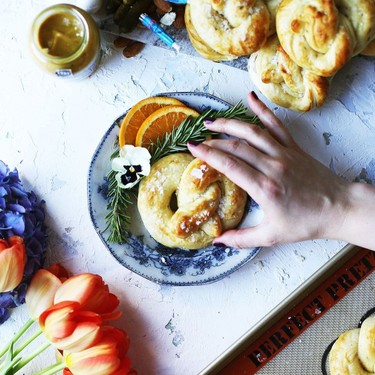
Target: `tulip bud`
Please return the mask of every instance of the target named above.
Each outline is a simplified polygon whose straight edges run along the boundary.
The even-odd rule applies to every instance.
[[[103,320],[108,320],[117,319],[122,313],[114,311],[119,304],[119,300],[114,294],[110,293],[108,287],[100,276],[88,273],[78,275],[74,276],[65,281],[56,293],[54,301],[56,303],[64,301],[74,301],[79,302],[84,310],[88,310],[100,314]]]
[[[55,294],[58,289],[62,284],[59,278],[50,272],[44,269],[40,269],[34,276],[27,290],[26,297],[26,302],[28,311],[30,316],[33,320],[37,320],[41,314],[51,306],[53,305]]]
[[[0,239],[0,292],[7,292],[12,290],[20,284],[22,280],[26,261],[26,251],[24,243],[22,238],[17,236],[11,236],[6,240]]]
[[[67,302],[61,302],[52,306],[42,313],[39,318],[39,322],[40,326],[48,340],[53,343],[56,348],[65,352],[74,352],[83,350],[94,344],[101,336],[100,328],[102,321],[99,315],[90,311],[83,311],[79,302],[65,301]]]
[[[48,266],[48,271],[49,271],[57,277],[63,282],[69,278],[69,274],[68,270],[64,268],[61,264],[57,263],[54,264],[52,264],[49,268]]]
[[[129,340],[127,334],[122,330],[109,326],[104,326],[101,328],[102,334],[102,338],[94,345],[82,351],[65,355],[65,360],[70,372],[76,375],[111,375],[130,374],[131,369],[131,364],[130,360],[126,355],[129,345]],[[64,374],[70,374],[67,370]]]

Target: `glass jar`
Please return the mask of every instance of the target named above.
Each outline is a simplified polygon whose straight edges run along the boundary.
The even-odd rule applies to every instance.
[[[67,4],[56,4],[44,10],[37,16],[32,25],[31,46],[32,51],[37,61],[44,69],[60,78],[69,79],[79,79],[88,77],[95,71],[99,64],[101,52],[99,30],[93,18],[85,11],[73,5]]]

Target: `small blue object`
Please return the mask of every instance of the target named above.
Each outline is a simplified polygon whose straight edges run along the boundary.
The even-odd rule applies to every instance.
[[[187,0],[165,0],[168,2],[176,4],[187,4]]]
[[[180,46],[175,42],[173,38],[169,36],[161,26],[154,20],[145,13],[142,13],[139,18],[139,19],[143,25],[154,33],[157,37],[163,41],[166,45],[171,47],[178,51],[180,50]]]

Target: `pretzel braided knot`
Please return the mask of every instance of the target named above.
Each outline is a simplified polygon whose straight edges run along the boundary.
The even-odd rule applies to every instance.
[[[315,107],[322,105],[328,94],[329,86],[328,78],[319,76],[299,66],[293,61],[289,57],[279,43],[277,36],[276,34],[268,39],[267,43],[258,51],[251,55],[248,62],[248,71],[251,79],[261,92],[276,104],[298,111],[307,111]]]
[[[221,234],[223,230],[235,227],[243,216],[246,200],[246,193],[227,178],[201,160],[193,158],[190,154],[182,153],[176,153],[162,158],[152,166],[150,174],[141,181],[138,197],[138,208],[144,225],[154,239],[164,245],[172,248],[177,247],[189,249],[198,249],[209,245],[215,237]],[[173,207],[172,198],[175,193],[177,200],[177,207]]]
[[[190,0],[188,10],[190,13],[191,23],[195,30],[195,34],[199,35],[202,41],[211,49],[222,55],[235,56],[243,56],[248,55],[261,47],[264,43],[270,31],[270,14],[268,9],[264,2],[260,0]]]
[[[322,76],[331,76],[341,68],[352,56],[355,42],[353,27],[345,16],[339,12],[333,0],[284,0],[279,7],[276,16],[276,27],[280,42],[287,54],[300,66]]]
[[[333,346],[330,352],[329,359],[330,375],[375,375],[375,316],[371,316],[362,323],[361,328],[354,329],[344,332],[338,339]]]
[[[375,2],[371,0],[326,0],[284,0],[278,9],[276,19],[276,26],[281,44],[285,50],[297,64],[322,76],[332,76],[353,56],[361,52],[375,37]]]

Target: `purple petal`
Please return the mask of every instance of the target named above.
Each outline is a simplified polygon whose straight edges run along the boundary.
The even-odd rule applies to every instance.
[[[0,293],[0,308],[5,308],[10,307],[13,303],[13,299],[11,295],[11,293],[7,292],[3,293]]]
[[[32,207],[32,202],[30,200],[27,196],[25,196],[21,197],[18,201],[18,203],[24,207],[25,209],[30,210]]]
[[[18,185],[12,185],[10,188],[13,194],[18,197],[22,197],[27,196],[27,194],[24,190],[22,186],[23,185],[16,186]]]
[[[6,212],[5,214],[5,218],[4,223],[7,228],[12,228],[13,232],[18,235],[22,235],[24,233],[25,229],[25,223],[22,215],[16,213],[16,214],[10,212]]]
[[[9,203],[8,208],[11,210],[15,212],[20,213],[22,214],[26,212],[25,208],[22,205],[18,204],[10,204]]]
[[[0,160],[0,177],[1,175],[5,176],[8,172],[9,170],[6,164]]]
[[[10,315],[9,310],[5,308],[0,308],[0,324],[2,324],[7,320],[9,319]]]
[[[2,186],[0,186],[0,197],[3,197],[7,195],[8,193],[6,189]]]
[[[5,198],[4,198],[0,196],[0,209],[3,210],[6,208],[6,202]]]

